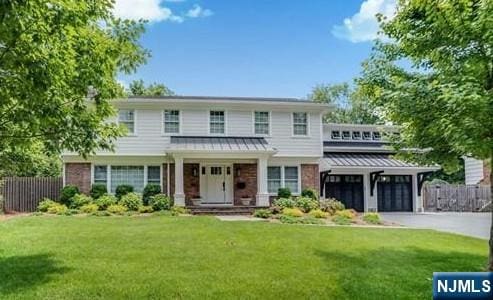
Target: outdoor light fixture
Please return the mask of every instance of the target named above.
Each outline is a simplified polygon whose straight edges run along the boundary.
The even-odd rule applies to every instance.
[[[236,169],[236,175],[237,177],[241,176],[241,170],[238,166]]]
[[[192,175],[195,177],[199,176],[198,175],[198,168],[197,167],[193,167],[192,171]]]

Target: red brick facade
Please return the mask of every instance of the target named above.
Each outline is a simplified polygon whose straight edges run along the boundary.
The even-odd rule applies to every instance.
[[[65,185],[73,185],[78,186],[79,190],[83,193],[88,194],[91,188],[91,163],[65,163]]]
[[[315,190],[319,193],[320,177],[318,164],[302,164],[301,167],[301,186],[302,190],[306,188],[311,188]]]
[[[252,198],[250,205],[255,205],[256,200],[257,188],[257,164],[233,164],[234,178],[233,182],[234,186],[234,205],[242,205],[241,198],[244,197]]]
[[[192,205],[191,199],[200,196],[200,185],[199,164],[191,164],[185,163],[183,165],[183,169],[184,189],[186,205]],[[194,168],[196,173],[194,177]]]

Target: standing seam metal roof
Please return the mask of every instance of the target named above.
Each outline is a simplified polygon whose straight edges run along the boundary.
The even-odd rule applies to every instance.
[[[324,158],[330,166],[335,167],[345,167],[343,166],[352,167],[418,167],[418,165],[411,163],[406,162],[392,158],[389,154],[361,153],[325,153]]]
[[[223,136],[215,137],[191,136],[171,136],[171,143],[167,150],[199,151],[253,151],[265,152],[268,151],[275,151],[263,137],[221,137]]]

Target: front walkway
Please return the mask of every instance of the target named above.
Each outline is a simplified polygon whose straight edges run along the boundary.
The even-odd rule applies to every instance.
[[[442,213],[380,213],[384,220],[397,223],[405,226],[419,228],[425,228],[465,235],[485,239],[489,239],[490,235],[490,229],[492,218],[492,213],[462,213],[444,212]]]

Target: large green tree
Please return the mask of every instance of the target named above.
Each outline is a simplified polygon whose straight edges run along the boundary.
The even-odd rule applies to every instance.
[[[364,65],[364,71],[359,83],[372,100],[373,105],[382,112],[385,118],[402,126],[401,139],[395,143],[399,149],[410,148],[419,148],[427,150],[418,154],[401,152],[411,159],[430,163],[440,163],[447,169],[457,168],[461,156],[467,155],[480,159],[493,157],[493,1],[465,0],[400,0],[398,4],[396,16],[391,21],[380,17],[382,31],[390,38],[388,43],[377,43],[374,54]],[[493,225],[491,231],[489,269],[493,271]]]
[[[118,72],[131,73],[148,58],[148,52],[139,45],[138,40],[144,30],[143,22],[116,19],[112,14],[113,0],[12,0],[0,1],[0,153],[22,149],[29,149],[33,143],[41,143],[44,153],[58,153],[64,149],[85,155],[93,153],[95,149],[111,149],[114,141],[123,131],[117,126],[103,121],[115,112],[109,100],[123,95],[123,91],[115,79]]]
[[[129,85],[128,94],[132,96],[172,96],[176,94],[173,91],[163,84],[155,83],[150,84],[146,86],[143,80],[133,80]]]
[[[309,99],[319,103],[325,103],[330,104],[335,108],[324,117],[324,122],[343,123],[366,124],[377,124],[381,122],[379,117],[372,108],[370,108],[365,94],[360,91],[357,87],[355,89],[345,82],[340,84],[322,84],[316,85],[308,96]]]

